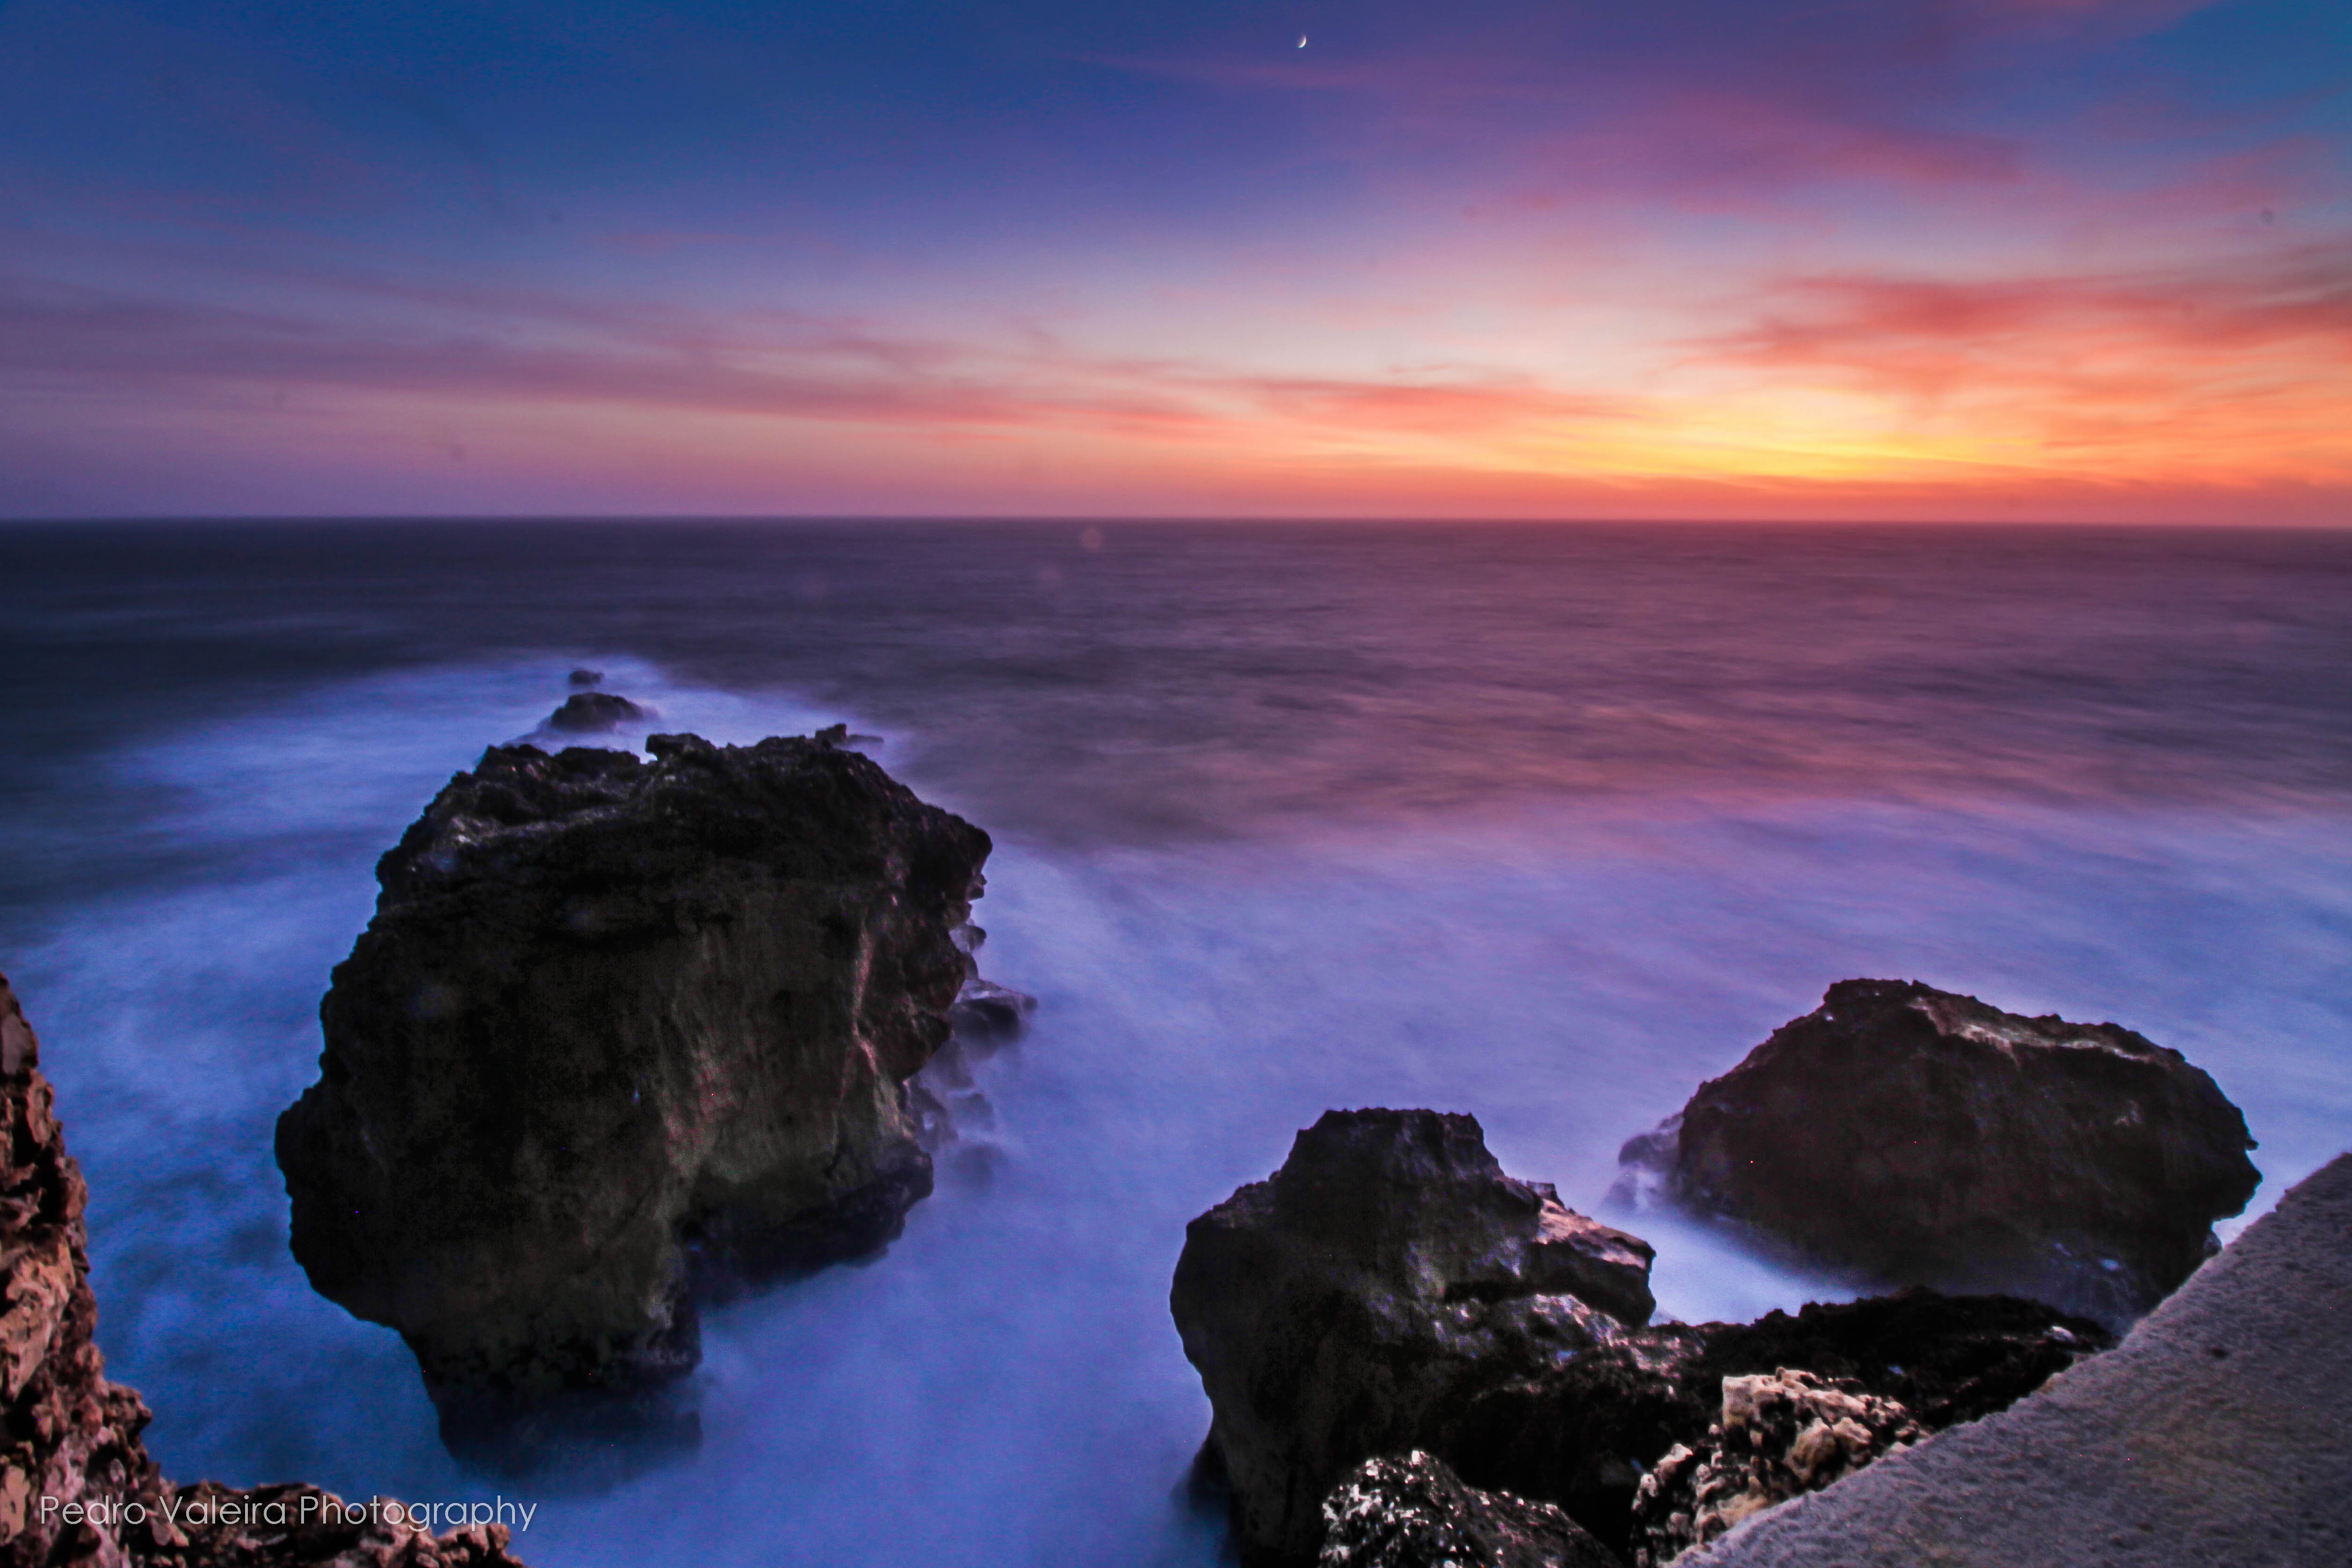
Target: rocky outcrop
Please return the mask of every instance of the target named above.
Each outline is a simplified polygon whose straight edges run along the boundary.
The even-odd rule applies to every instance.
[[[1214,1412],[1209,1443],[1231,1489],[1236,1539],[1248,1558],[1276,1562],[1311,1559],[1323,1537],[1323,1498],[1360,1461],[1414,1448],[1479,1386],[1516,1375],[1533,1375],[1646,1321],[1654,1305],[1646,1281],[1652,1253],[1644,1242],[1565,1209],[1550,1186],[1505,1176],[1472,1117],[1423,1111],[1333,1111],[1299,1134],[1283,1168],[1190,1223],[1170,1303],[1188,1356],[1201,1375]]]
[[[84,1182],[55,1114],[53,1089],[38,1067],[38,1043],[4,977],[0,979],[0,1397],[5,1399],[5,1453],[0,1453],[0,1563],[9,1568],[520,1568],[506,1552],[509,1530],[494,1521],[439,1536],[412,1526],[398,1504],[345,1506],[331,1495],[303,1485],[240,1490],[208,1482],[179,1488],[162,1477],[141,1440],[151,1414],[136,1392],[107,1379],[94,1338],[97,1307],[88,1279]]]
[[[1634,1501],[1643,1476],[1680,1443],[1696,1451],[1720,1419],[1725,1379],[1801,1370],[1901,1406],[1927,1430],[1998,1410],[2110,1339],[2098,1325],[2021,1299],[1943,1297],[1926,1291],[1769,1316],[1751,1324],[1648,1325],[1647,1245],[1562,1208],[1549,1187],[1503,1175],[1472,1119],[1424,1112],[1333,1112],[1299,1137],[1285,1167],[1192,1222],[1171,1301],[1178,1329],[1212,1402],[1213,1422],[1200,1468],[1228,1488],[1235,1544],[1249,1563],[1306,1563],[1324,1542],[1323,1499],[1363,1460],[1423,1451],[1450,1466],[1468,1487],[1557,1506],[1612,1551],[1629,1555],[1638,1546]]]
[[[550,715],[544,725],[549,731],[576,734],[610,733],[619,730],[624,725],[646,721],[658,716],[651,710],[616,694],[591,690],[573,693]]]
[[[1322,1502],[1325,1532],[1318,1568],[1622,1568],[1617,1557],[1554,1506],[1466,1487],[1444,1462],[1417,1449],[1400,1458],[1370,1459],[1351,1472]]]
[[[1426,1441],[1475,1485],[1557,1502],[1614,1549],[1635,1547],[1633,1505],[1642,1477],[1678,1443],[1697,1448],[1718,1416],[1724,1379],[1794,1368],[1847,1381],[1874,1396],[1899,1402],[1929,1431],[1979,1417],[2021,1398],[2083,1356],[2114,1343],[2101,1326],[2034,1302],[2001,1297],[1949,1297],[1917,1290],[1849,1303],[1808,1305],[1797,1315],[1776,1312],[1752,1323],[1661,1324],[1602,1343],[1568,1364],[1467,1385],[1464,1396],[1442,1408]]]
[[[1677,1443],[1643,1479],[1634,1505],[1636,1536],[1635,1568],[1662,1568],[1686,1549],[1710,1542],[1751,1515],[1822,1487],[1927,1435],[1901,1403],[1871,1394],[1856,1382],[1825,1380],[1808,1372],[1780,1368],[1772,1373],[1725,1377],[1719,1416],[1696,1447]]]
[[[562,1390],[625,1391],[656,1385],[696,1362],[695,1298],[712,1282],[801,1270],[883,1247],[932,1181],[902,1087],[950,1034],[946,1016],[973,971],[958,942],[991,843],[981,830],[919,800],[865,757],[837,746],[837,732],[738,748],[680,735],[649,737],[650,763],[620,750],[495,747],[447,786],[381,863],[378,911],[324,998],[322,1076],[279,1121],[277,1150],[293,1203],[292,1248],[317,1289],[360,1316],[400,1330],[445,1412],[488,1419]]]
[[[2259,1182],[2244,1119],[2204,1071],[2125,1027],[2020,1016],[1913,982],[1847,980],[1832,987],[1818,1010],[1782,1027],[1729,1073],[1702,1085],[1676,1119],[1626,1145],[1624,1192],[1730,1221],[1811,1263],[1852,1271],[1874,1282],[2021,1294],[2119,1326],[2145,1312],[2216,1249],[2212,1222],[2242,1211]]]

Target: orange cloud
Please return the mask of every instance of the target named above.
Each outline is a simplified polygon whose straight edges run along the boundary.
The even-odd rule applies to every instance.
[[[573,509],[1269,512],[1295,515],[2008,516],[2344,517],[2352,479],[2352,246],[2311,246],[2248,268],[1958,282],[1858,274],[1790,278],[1755,294],[1739,326],[1651,348],[1593,386],[1569,385],[1523,366],[1473,361],[1313,374],[1101,352],[1035,331],[956,340],[777,310],[715,317],[491,296],[389,301],[428,307],[415,315],[163,304],[83,288],[0,285],[0,364],[24,497],[62,496],[109,444],[145,454],[164,493],[199,469],[284,470],[417,507],[494,509],[531,495]]]
[[[1874,412],[1870,423],[1885,438],[1958,460],[1977,459],[2058,476],[2230,484],[2266,481],[2336,485],[2352,476],[2352,246],[2329,244],[2289,252],[2255,268],[2137,276],[2059,276],[1967,283],[1861,276],[1801,278],[1777,287],[1748,327],[1691,344],[1691,364],[1785,398]]]

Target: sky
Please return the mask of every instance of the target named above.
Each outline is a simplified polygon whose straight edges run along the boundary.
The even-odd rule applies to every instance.
[[[607,514],[2024,519],[2352,525],[2352,7],[2340,0],[1226,0],[451,5],[0,0],[0,517]]]

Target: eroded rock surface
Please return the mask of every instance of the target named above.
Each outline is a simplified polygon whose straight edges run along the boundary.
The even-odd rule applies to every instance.
[[[1857,1381],[1824,1379],[1808,1372],[1781,1368],[1772,1373],[1725,1377],[1718,1417],[1697,1446],[1677,1443],[1643,1479],[1635,1502],[1636,1537],[1635,1568],[1661,1568],[1685,1551],[1713,1540],[1751,1515],[1830,1484],[1884,1455],[1927,1436],[1903,1404],[1868,1392]]]
[[[246,1491],[205,1482],[179,1488],[162,1477],[141,1440],[152,1415],[135,1391],[109,1380],[93,1337],[98,1309],[87,1278],[86,1187],[54,1111],[54,1091],[38,1066],[38,1043],[5,977],[0,977],[0,1396],[5,1398],[5,1453],[0,1453],[0,1563],[9,1568],[520,1568],[507,1552],[509,1531],[494,1522],[438,1536],[408,1527],[403,1515],[378,1509],[345,1525],[340,1500],[310,1486],[267,1487]]]
[[[1621,1568],[1619,1559],[1555,1506],[1466,1487],[1443,1461],[1419,1450],[1400,1457],[1368,1460],[1339,1483],[1321,1504],[1326,1529],[1318,1568]]]
[[[1784,1026],[1730,1072],[1700,1087],[1677,1119],[1626,1145],[1627,1195],[1644,1191],[1691,1212],[1729,1219],[1809,1260],[1886,1282],[2025,1295],[2120,1327],[2147,1311],[2214,1250],[2213,1221],[2241,1212],[2260,1181],[2243,1117],[2203,1071],[2125,1027],[2020,1016],[1914,982],[1850,979],[1832,987],[1818,1010]]]
[[[1648,1245],[1563,1207],[1551,1187],[1504,1175],[1474,1118],[1423,1111],[1333,1111],[1299,1134],[1283,1168],[1191,1222],[1172,1287],[1171,1308],[1188,1356],[1200,1373],[1214,1410],[1210,1441],[1231,1489],[1236,1541],[1248,1559],[1273,1562],[1309,1561],[1321,1544],[1323,1498],[1364,1458],[1425,1447],[1445,1415],[1493,1383],[1539,1375],[1649,1318]]]
[[[317,1289],[360,1316],[400,1330],[444,1408],[495,1409],[565,1390],[642,1389],[689,1368],[698,1356],[693,1304],[701,1282],[803,1269],[881,1248],[932,1183],[902,1086],[949,1037],[948,1013],[973,972],[955,937],[981,888],[987,834],[898,785],[835,732],[733,748],[682,735],[649,737],[650,763],[617,750],[493,747],[472,772],[458,774],[379,864],[379,907],[322,1003],[322,1079],[280,1118],[277,1150],[293,1202],[293,1249]]]

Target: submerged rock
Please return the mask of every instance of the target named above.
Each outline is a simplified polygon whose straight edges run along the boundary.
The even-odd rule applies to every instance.
[[[1306,1563],[1323,1542],[1322,1500],[1363,1460],[1421,1450],[1452,1467],[1467,1487],[1555,1505],[1614,1552],[1636,1548],[1634,1501],[1643,1476],[1679,1444],[1697,1450],[1719,1416],[1725,1379],[1800,1370],[1902,1406],[1926,1430],[2001,1409],[2084,1354],[2113,1343],[2099,1325],[2021,1299],[1944,1297],[1926,1291],[1768,1316],[1751,1324],[1648,1325],[1647,1244],[1562,1209],[1549,1187],[1503,1176],[1472,1119],[1427,1112],[1333,1112],[1300,1136],[1286,1166],[1192,1222],[1171,1306],[1213,1407],[1212,1429],[1196,1469],[1227,1488],[1236,1544],[1249,1563]]]
[[[379,864],[379,907],[322,1003],[322,1079],[279,1119],[277,1151],[293,1204],[292,1249],[318,1290],[356,1314],[400,1330],[447,1416],[489,1421],[562,1390],[631,1391],[656,1385],[696,1363],[696,1295],[714,1282],[804,1269],[881,1249],[933,1179],[902,1086],[950,1036],[946,1015],[972,972],[955,938],[981,889],[987,834],[916,797],[867,758],[819,737],[719,747],[692,736],[653,736],[648,763],[623,751],[493,747],[473,772],[458,774]]]
[[[1618,1558],[1555,1506],[1466,1487],[1443,1461],[1417,1449],[1400,1458],[1370,1459],[1349,1475],[1322,1502],[1325,1533],[1318,1568],[1621,1568]]]
[[[948,1013],[955,1039],[975,1051],[987,1051],[1018,1040],[1025,1031],[1037,1006],[1036,998],[975,977],[967,983]]]
[[[549,731],[579,734],[611,733],[619,730],[624,725],[652,720],[657,716],[653,711],[615,694],[592,690],[578,692],[568,697],[544,722]]]
[[[908,1100],[921,1145],[935,1157],[950,1156],[952,1170],[983,1184],[992,1175],[999,1154],[997,1144],[985,1135],[994,1127],[994,1110],[975,1081],[975,1067],[1024,1036],[1037,1005],[1035,998],[974,977],[969,980],[948,1012],[950,1038],[907,1084]],[[978,928],[972,925],[973,940],[965,946],[968,952],[977,946]]]
[[[1634,1568],[1661,1568],[1685,1550],[1712,1541],[1754,1513],[1824,1486],[1928,1435],[1900,1402],[1869,1393],[1856,1382],[1825,1380],[1808,1372],[1780,1368],[1772,1373],[1724,1377],[1719,1416],[1697,1447],[1677,1443],[1643,1479],[1634,1506],[1637,1537]]]
[[[1214,1412],[1209,1442],[1230,1488],[1236,1538],[1247,1558],[1277,1562],[1310,1559],[1323,1536],[1322,1499],[1361,1460],[1417,1447],[1482,1385],[1541,1373],[1646,1321],[1654,1305],[1646,1282],[1652,1252],[1644,1242],[1565,1209],[1551,1187],[1504,1175],[1474,1118],[1423,1111],[1333,1111],[1299,1134],[1283,1168],[1190,1223],[1170,1302],[1188,1357],[1199,1371]]]
[[[2120,1026],[2022,1017],[1914,982],[1847,980],[1832,987],[1818,1010],[1784,1026],[1726,1076],[1703,1084],[1675,1121],[1626,1145],[1624,1192],[1736,1222],[1808,1260],[1884,1282],[2021,1294],[2119,1326],[2147,1312],[2217,1249],[2212,1222],[2242,1211],[2259,1183],[2243,1115],[2184,1057]]]
[[[0,980],[0,1565],[50,1568],[344,1568],[362,1562],[389,1568],[520,1568],[506,1552],[509,1530],[495,1520],[437,1536],[384,1507],[347,1514],[340,1500],[309,1486],[279,1486],[241,1490],[206,1482],[180,1488],[163,1477],[142,1444],[151,1414],[135,1390],[108,1380],[93,1336],[98,1307],[88,1280],[85,1184],[54,1113],[54,1092],[39,1068],[39,1045],[4,976]]]

